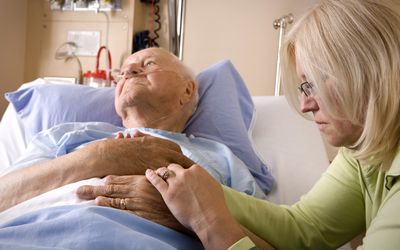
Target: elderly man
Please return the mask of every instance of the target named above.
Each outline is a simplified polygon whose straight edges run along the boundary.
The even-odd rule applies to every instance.
[[[196,107],[197,97],[196,85],[190,73],[178,59],[163,49],[151,48],[133,54],[125,61],[115,92],[115,105],[117,113],[122,117],[124,128],[143,128],[141,129],[128,129],[124,132],[140,134],[136,138],[100,140],[105,138],[115,136],[122,128],[103,123],[65,124],[57,126],[36,136],[23,159],[13,167],[13,171],[0,178],[1,202],[0,207],[1,211],[34,197],[67,184],[95,177],[103,177],[109,175],[143,175],[147,167],[156,168],[174,162],[188,167],[195,161],[203,166],[219,181],[236,189],[260,197],[264,196],[245,165],[232,154],[223,156],[218,153],[227,147],[218,143],[198,138],[189,138],[181,132],[186,122]],[[130,209],[123,196],[113,199],[104,199],[99,201],[115,207]],[[109,177],[107,183],[111,183],[115,180],[129,177]],[[132,177],[135,181],[143,183],[144,177]],[[81,197],[88,193],[83,187],[80,191]],[[182,155],[181,148],[190,159]],[[148,207],[143,207],[142,211],[148,211]]]

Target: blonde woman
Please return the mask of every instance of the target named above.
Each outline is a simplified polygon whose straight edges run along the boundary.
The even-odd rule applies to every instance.
[[[237,192],[219,185],[201,168],[195,165],[186,170],[175,164],[156,171],[148,170],[146,175],[150,182],[158,189],[169,208],[179,221],[197,234],[207,249],[251,249],[254,245],[240,229],[239,222],[278,249],[335,249],[350,240],[361,232],[367,230],[360,249],[400,249],[400,157],[399,150],[400,126],[400,16],[393,11],[395,7],[380,0],[327,0],[317,5],[298,21],[286,38],[284,49],[284,81],[287,98],[303,113],[311,113],[322,134],[331,145],[343,147],[327,171],[308,194],[292,207],[275,205]],[[155,174],[163,173],[164,179]]]

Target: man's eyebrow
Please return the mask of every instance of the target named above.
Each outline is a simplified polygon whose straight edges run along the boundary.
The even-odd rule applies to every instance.
[[[158,60],[158,57],[152,55],[148,55],[150,56],[147,56],[143,58],[143,62],[147,60],[151,60],[156,61]]]

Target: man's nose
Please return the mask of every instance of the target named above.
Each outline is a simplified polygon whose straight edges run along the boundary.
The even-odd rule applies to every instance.
[[[317,111],[319,108],[319,106],[317,102],[314,97],[311,96],[307,97],[304,94],[301,98],[300,107],[300,109],[302,113],[313,112]]]

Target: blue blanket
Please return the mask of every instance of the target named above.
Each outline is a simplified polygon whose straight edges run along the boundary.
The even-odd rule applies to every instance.
[[[71,205],[48,208],[34,211],[11,220],[0,226],[0,249],[44,249],[48,246],[52,249],[202,249],[201,244],[196,240],[188,236],[120,210],[101,207]],[[260,198],[265,198],[265,194],[261,190],[245,164],[240,160],[224,145],[217,142],[201,138],[189,137],[183,134],[153,129],[138,129],[143,133],[173,141],[180,145],[182,152],[188,157],[206,169],[219,182],[235,189]],[[6,170],[11,171],[37,163],[55,158],[73,151],[94,141],[112,137],[119,131],[133,132],[133,129],[126,129],[103,123],[72,123],[57,126],[36,136],[28,147],[25,156],[17,163]]]
[[[134,215],[127,212],[115,209],[102,207],[81,205],[72,205],[44,209],[24,215],[1,226],[0,231],[0,249],[94,249],[98,250],[103,249],[203,249],[200,241],[192,237],[157,224]]]

